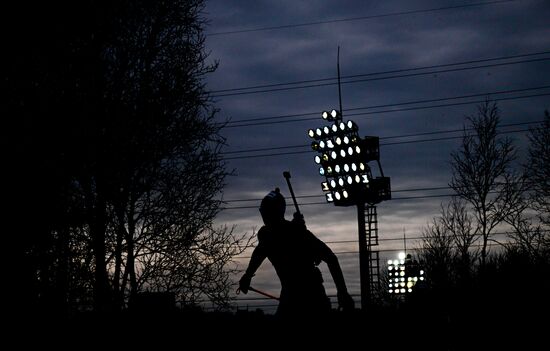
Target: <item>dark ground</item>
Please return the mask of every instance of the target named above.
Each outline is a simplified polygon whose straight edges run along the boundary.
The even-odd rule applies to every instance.
[[[207,313],[197,310],[149,311],[100,314],[88,312],[62,318],[49,315],[21,317],[12,326],[16,328],[11,336],[20,334],[25,336],[17,339],[22,347],[38,343],[43,347],[47,345],[93,348],[100,347],[104,349],[115,345],[142,347],[148,345],[157,349],[176,346],[180,349],[191,349],[219,347],[234,347],[246,350],[288,348],[305,347],[309,348],[328,348],[359,347],[363,349],[394,349],[403,347],[426,350],[510,349],[511,345],[518,345],[520,350],[529,350],[531,346],[545,344],[548,336],[548,315],[538,315],[544,311],[526,310],[507,311],[503,309],[487,308],[483,311],[476,306],[459,309],[450,314],[434,309],[419,309],[404,305],[399,307],[372,307],[366,314],[359,310],[344,313],[336,311],[325,317],[311,316],[284,320],[258,311],[240,311],[236,313],[213,312]]]

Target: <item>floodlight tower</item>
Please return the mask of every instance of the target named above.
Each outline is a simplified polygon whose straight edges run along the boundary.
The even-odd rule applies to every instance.
[[[313,140],[311,144],[312,149],[319,153],[313,159],[319,166],[319,174],[326,179],[321,183],[327,202],[333,202],[337,206],[357,206],[358,219],[360,266],[361,298],[362,309],[366,309],[371,300],[373,285],[378,283],[378,251],[372,251],[371,247],[378,244],[376,204],[382,201],[391,199],[390,177],[384,177],[379,160],[379,138],[374,136],[360,137],[357,125],[352,121],[344,121],[340,111],[334,109],[330,111],[324,111],[321,115],[322,119],[333,124],[308,130],[308,134]],[[376,161],[380,167],[381,177],[373,177],[369,162]]]
[[[307,130],[309,137],[313,139],[310,147],[319,154],[315,156],[315,161],[319,166],[319,174],[326,179],[321,184],[327,201],[337,206],[357,206],[357,216],[359,239],[359,264],[361,291],[361,309],[366,310],[371,301],[374,286],[379,284],[379,260],[378,251],[373,251],[371,246],[378,245],[378,222],[376,210],[376,204],[382,201],[391,199],[390,178],[384,176],[380,162],[380,153],[379,138],[375,136],[367,136],[362,139],[359,135],[359,129],[354,121],[344,121],[342,114],[342,93],[340,81],[340,47],[338,47],[338,60],[337,58],[339,110],[324,111],[320,114],[324,121],[333,123],[319,128]],[[369,163],[376,160],[382,177],[373,178]]]
[[[373,136],[359,137],[358,126],[352,121],[344,121],[342,115],[343,111],[340,79],[339,50],[338,46],[337,66],[338,76],[339,110],[323,111],[321,115],[322,119],[333,124],[308,130],[308,136],[314,140],[311,145],[312,149],[318,152],[314,159],[319,166],[319,174],[324,177],[325,181],[321,183],[327,202],[331,202],[338,206],[350,206],[355,205],[357,209],[360,265],[361,304],[364,311],[371,302],[373,286],[379,284],[379,258],[378,251],[372,251],[372,246],[378,245],[378,228],[376,204],[382,201],[391,199],[390,178],[384,176],[379,158],[379,137]],[[382,176],[374,178],[369,165],[370,161],[376,161]]]

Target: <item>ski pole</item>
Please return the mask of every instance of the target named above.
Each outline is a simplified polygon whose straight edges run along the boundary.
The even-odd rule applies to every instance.
[[[249,287],[249,290],[253,291],[259,294],[263,295],[272,299],[279,300],[279,297],[277,297],[268,293],[258,290],[252,287]]]
[[[297,203],[296,198],[291,185],[290,180],[291,177],[290,172],[286,171],[284,171],[283,174],[287,182],[293,201],[295,208],[297,213],[300,214],[300,211]]]
[[[270,294],[254,288],[252,287],[248,287],[248,290],[253,291],[257,293],[265,296],[272,299],[279,300],[280,300],[280,298]],[[240,294],[241,290],[239,287],[236,292],[238,294]]]

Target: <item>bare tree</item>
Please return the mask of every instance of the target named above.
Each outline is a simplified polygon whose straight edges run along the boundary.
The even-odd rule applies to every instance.
[[[440,216],[434,217],[431,222],[423,229],[423,241],[419,251],[422,262],[430,273],[433,283],[445,286],[459,284],[463,281],[467,281],[471,276],[473,264],[480,253],[474,247],[478,235],[471,216],[461,198],[453,197],[449,204],[441,204]]]
[[[34,218],[30,233],[16,245],[23,267],[24,284],[36,300],[53,293],[60,296],[60,300],[92,300],[99,311],[108,308],[113,304],[122,305],[128,296],[144,289],[155,290],[168,289],[187,299],[198,291],[220,303],[227,298],[228,280],[224,266],[245,243],[228,228],[212,228],[212,222],[221,205],[220,196],[227,171],[220,152],[225,141],[219,134],[223,124],[216,120],[217,111],[204,83],[204,77],[216,69],[217,62],[208,63],[204,32],[204,0],[117,0],[102,2],[84,0],[75,2],[47,3],[21,7],[14,15],[24,35],[9,46],[8,95],[10,120],[16,121],[14,131],[21,145],[13,156],[25,164],[22,191],[21,218]]]
[[[421,249],[419,253],[420,262],[426,269],[428,273],[428,278],[433,287],[437,289],[439,288],[446,289],[451,285],[452,279],[452,270],[455,254],[453,247],[455,239],[444,223],[439,217],[435,217],[422,231],[422,235],[423,239]]]
[[[508,216],[506,220],[512,226],[513,230],[509,235],[512,241],[507,247],[523,254],[531,259],[535,262],[541,262],[550,259],[550,235],[546,229],[539,223],[534,223],[532,219],[524,212],[515,212]]]
[[[512,212],[510,210],[506,220],[514,230],[510,236],[513,240],[513,245],[517,246],[515,250],[520,252],[536,262],[542,262],[550,258],[550,184],[549,178],[550,174],[550,115],[545,110],[545,119],[541,125],[531,130],[529,136],[530,141],[528,162],[525,166],[526,180],[522,183],[508,183],[506,192],[512,199],[508,202],[516,205]]]
[[[531,199],[532,207],[538,212],[540,220],[545,226],[550,227],[550,113],[546,109],[544,122],[539,126],[531,130],[529,136],[530,143],[529,150],[529,158],[527,166],[527,172],[531,186]]]
[[[229,279],[230,269],[226,269],[232,258],[248,245],[243,236],[237,238],[229,228],[212,228],[212,222],[222,204],[217,195],[222,191],[227,173],[219,152],[225,140],[218,134],[223,125],[214,121],[216,111],[201,79],[216,68],[216,64],[206,65],[207,55],[204,48],[203,20],[200,14],[204,6],[202,0],[185,1],[175,0],[159,2],[146,0],[133,2],[119,11],[122,25],[117,26],[114,38],[104,50],[108,78],[109,106],[117,113],[112,124],[110,143],[115,146],[109,172],[111,184],[108,200],[110,220],[106,261],[109,266],[109,277],[118,303],[122,304],[144,290],[173,292],[182,300],[191,303],[205,296],[220,306],[228,303]]]
[[[515,158],[516,152],[509,138],[499,138],[497,131],[499,120],[499,111],[496,104],[488,101],[478,107],[477,114],[468,118],[474,133],[464,133],[460,150],[451,154],[451,163],[453,174],[450,185],[457,194],[461,198],[472,206],[478,231],[482,238],[481,259],[481,266],[485,266],[489,241],[496,226],[501,223],[514,206],[508,202],[512,199],[507,197],[505,184],[517,181],[517,177],[512,174],[511,167],[512,163]]]
[[[193,305],[208,301],[218,308],[222,309],[228,307],[230,300],[229,291],[234,284],[230,276],[238,272],[237,264],[232,261],[234,256],[240,254],[248,247],[248,243],[243,236],[234,236],[232,228],[206,228],[192,238],[192,244],[181,241],[181,236],[175,235],[171,237],[157,238],[151,240],[152,245],[143,248],[136,254],[137,280],[137,286],[139,291],[147,290],[172,292],[182,304]]]
[[[469,214],[464,201],[454,196],[447,206],[442,205],[439,220],[441,224],[450,234],[453,240],[453,248],[455,260],[454,265],[456,266],[457,274],[459,279],[469,279],[473,265],[478,254],[478,250],[472,249],[478,235],[476,226],[474,225],[472,216]]]

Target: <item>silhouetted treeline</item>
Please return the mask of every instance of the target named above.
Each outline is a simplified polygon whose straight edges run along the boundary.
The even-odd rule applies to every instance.
[[[204,76],[215,70],[217,63],[208,63],[204,45],[203,0],[131,1],[94,1],[18,2],[9,9],[9,22],[5,23],[6,45],[3,51],[7,59],[4,82],[7,86],[6,107],[2,117],[9,147],[6,171],[11,175],[9,186],[14,193],[11,209],[10,249],[17,256],[7,269],[12,273],[10,283],[20,301],[18,308],[43,309],[64,313],[78,306],[93,306],[96,310],[119,309],[138,292],[146,290],[175,292],[179,299],[189,302],[206,297],[222,306],[228,299],[229,275],[222,267],[240,250],[235,244],[243,239],[233,235],[230,228],[212,228],[212,221],[219,209],[217,195],[222,189],[227,172],[219,152],[224,140],[219,134],[221,124],[214,122],[215,109],[203,82]]]
[[[483,330],[496,325],[502,328],[514,326],[510,332],[514,333],[527,327],[536,328],[538,319],[550,312],[550,282],[545,277],[550,276],[550,230],[548,219],[549,213],[550,184],[547,177],[550,173],[550,117],[546,111],[544,121],[530,130],[527,159],[517,160],[516,147],[511,139],[498,135],[499,113],[496,104],[488,102],[479,107],[478,114],[469,118],[474,132],[465,132],[461,148],[452,154],[453,178],[450,185],[458,194],[448,204],[442,204],[440,215],[434,218],[424,229],[422,245],[418,249],[418,257],[427,274],[427,281],[409,296],[406,306],[428,318],[436,318],[453,328]]]

